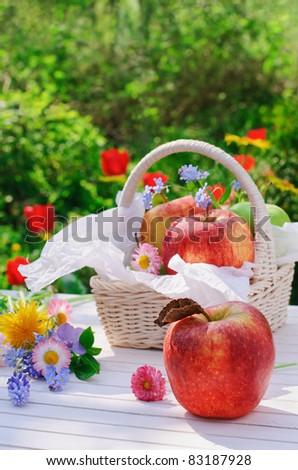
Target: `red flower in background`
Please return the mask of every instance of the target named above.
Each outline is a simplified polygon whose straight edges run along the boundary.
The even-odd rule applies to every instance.
[[[252,155],[248,155],[243,154],[239,155],[234,155],[235,160],[247,171],[249,172],[250,171],[255,167],[255,163],[256,163],[255,159]]]
[[[248,137],[252,139],[266,140],[267,134],[267,130],[264,128],[257,128],[259,129],[254,129],[247,132],[246,135]]]
[[[45,232],[47,233],[52,231],[54,226],[55,218],[55,211],[53,206],[49,203],[45,205],[41,205],[37,204],[32,206],[25,206],[23,210],[25,217],[26,217],[27,227],[31,232],[39,233],[40,232]]]
[[[226,189],[222,184],[214,184],[216,185],[209,186],[210,191],[212,192],[214,197],[217,200],[215,201],[219,201],[219,200],[224,193]]]
[[[102,151],[100,154],[101,158],[101,165],[103,174],[107,176],[120,175],[126,174],[128,165],[130,160],[130,156],[128,151],[126,150],[121,151],[115,147],[111,149]]]
[[[9,284],[12,285],[23,285],[25,280],[25,276],[24,278],[21,273],[17,270],[20,265],[26,265],[30,263],[23,257],[17,257],[12,260],[8,260],[6,267],[6,276]]]
[[[155,171],[157,172],[148,172],[143,175],[143,182],[144,186],[148,185],[149,186],[153,186],[153,188],[156,184],[154,180],[154,179],[161,178],[162,178],[162,181],[165,182],[169,179],[167,175],[160,171]]]

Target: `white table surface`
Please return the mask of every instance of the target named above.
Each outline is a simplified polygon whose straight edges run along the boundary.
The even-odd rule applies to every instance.
[[[32,382],[30,401],[25,407],[16,407],[8,400],[6,386],[7,377],[11,375],[11,369],[0,367],[0,449],[84,450],[113,449],[183,450],[194,449],[215,450],[220,449],[241,450],[269,450],[298,450],[298,366],[275,370],[265,397],[256,409],[244,417],[232,421],[201,419],[186,412],[176,401],[168,386],[169,393],[162,402],[146,402],[138,401],[131,392],[130,383],[131,374],[140,366],[146,364],[154,366],[164,371],[162,351],[131,349],[112,347],[108,344],[97,315],[94,302],[74,305],[73,325],[86,327],[91,325],[95,334],[95,345],[104,348],[99,358],[101,365],[101,373],[86,382],[81,382],[73,376],[62,393],[49,392],[43,381],[36,380]],[[291,306],[288,310],[287,323],[274,333],[276,349],[276,364],[298,361],[298,307]]]

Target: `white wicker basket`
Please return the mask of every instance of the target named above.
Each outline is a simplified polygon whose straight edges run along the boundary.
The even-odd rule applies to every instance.
[[[162,349],[164,336],[166,329],[159,327],[153,323],[162,308],[171,300],[142,284],[131,285],[121,282],[105,282],[98,276],[93,276],[90,282],[95,299],[98,313],[102,321],[105,332],[111,345],[126,347],[143,348],[157,348]],[[286,264],[277,268],[270,221],[268,220],[262,226],[262,235],[257,229],[255,237],[255,261],[256,265],[253,276],[250,280],[249,302],[259,309],[266,317],[273,331],[285,323],[294,271],[294,264]],[[134,169],[126,182],[119,205],[123,207],[129,207],[143,175],[154,163],[167,156],[181,152],[192,152],[206,156],[226,167],[240,182],[247,193],[251,204],[254,208],[255,227],[268,214],[264,201],[257,187],[248,174],[235,159],[219,148],[204,142],[193,140],[177,140],[160,146],[145,156]]]

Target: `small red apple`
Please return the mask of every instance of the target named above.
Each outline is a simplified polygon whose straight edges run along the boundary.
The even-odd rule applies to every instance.
[[[164,362],[169,381],[174,394],[179,403],[189,412],[202,417],[217,418],[236,418],[246,414],[251,411],[259,404],[265,393],[274,367],[275,353],[272,333],[268,321],[260,311],[248,303],[233,301],[203,309],[195,302],[189,299],[179,299],[170,302],[162,311],[156,323],[160,325],[173,321],[166,333],[164,343]],[[184,319],[175,321],[177,316]]]
[[[144,215],[141,228],[141,241],[145,243],[149,243],[158,248],[160,253],[161,253],[162,244],[166,230],[176,220],[181,217],[194,215],[202,212],[202,209],[196,207],[195,199],[190,195],[160,204],[147,211]]]
[[[241,267],[244,261],[254,262],[254,243],[251,231],[247,223],[240,217],[229,211],[223,210],[212,210],[207,217],[198,215],[194,217],[183,217],[173,222],[168,229],[165,234],[162,247],[162,259],[169,275],[176,273],[168,267],[169,261],[175,254],[179,254],[182,259],[188,263],[197,263],[201,262],[218,266],[226,266]]]

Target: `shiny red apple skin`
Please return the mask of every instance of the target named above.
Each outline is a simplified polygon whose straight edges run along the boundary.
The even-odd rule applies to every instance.
[[[205,309],[213,321],[209,322],[203,315],[195,315],[176,322],[172,323],[166,333],[164,343],[164,359],[167,375],[173,392],[178,402],[190,413],[207,418],[223,418],[230,419],[242,416],[250,412],[259,404],[267,389],[274,366],[275,356],[275,351],[272,333],[268,322],[261,312],[251,305],[243,302],[233,301]]]
[[[173,222],[168,229],[165,234],[162,246],[162,258],[168,274],[176,274],[168,266],[170,260],[175,254],[179,254],[182,259],[188,263],[197,263],[201,262],[218,266],[232,266],[237,268],[241,267],[244,261],[254,262],[254,240],[249,226],[243,219],[229,211],[225,210],[212,210],[208,217],[208,221],[204,221],[203,217],[183,217]]]
[[[202,214],[202,209],[196,207],[196,203],[193,196],[190,195],[160,204],[147,211],[144,215],[141,228],[141,242],[145,243],[149,243],[158,248],[160,254],[162,249],[162,244],[166,231],[173,222],[179,218],[186,216],[189,216],[197,214]]]

